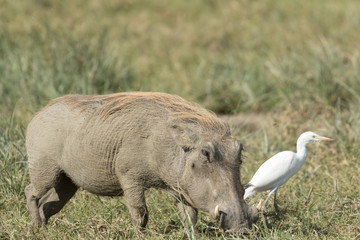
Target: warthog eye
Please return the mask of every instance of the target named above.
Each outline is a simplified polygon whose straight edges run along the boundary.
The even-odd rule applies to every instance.
[[[183,146],[182,148],[184,152],[188,152],[191,151],[191,148],[187,146]]]
[[[210,160],[210,155],[209,151],[203,149],[202,151],[201,149],[201,153],[206,157],[209,162]]]

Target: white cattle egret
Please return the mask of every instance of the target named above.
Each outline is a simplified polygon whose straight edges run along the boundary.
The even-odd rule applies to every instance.
[[[291,151],[285,151],[278,153],[263,163],[249,182],[245,186],[245,190],[244,199],[258,192],[270,190],[270,192],[265,200],[263,205],[265,212],[267,212],[266,203],[271,195],[275,192],[274,199],[274,206],[277,212],[279,210],[276,202],[276,198],[278,187],[282,185],[288,181],[296,172],[298,172],[305,162],[307,155],[307,150],[306,145],[311,142],[324,141],[332,141],[333,139],[321,136],[315,133],[307,131],[301,134],[297,141],[297,152],[295,153]]]

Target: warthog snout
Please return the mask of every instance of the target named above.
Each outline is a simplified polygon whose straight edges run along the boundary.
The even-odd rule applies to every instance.
[[[254,207],[252,207],[246,206],[247,212],[247,218],[245,218],[249,220],[243,220],[245,221],[241,222],[238,220],[236,212],[232,211],[228,211],[228,212],[220,210],[220,208],[218,204],[215,208],[214,213],[215,217],[218,221],[219,225],[219,227],[223,229],[228,233],[242,233],[242,234],[251,232],[252,224],[256,222],[257,221],[259,216],[258,214],[258,210]]]

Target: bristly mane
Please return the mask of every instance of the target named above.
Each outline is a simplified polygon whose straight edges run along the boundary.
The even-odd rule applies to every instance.
[[[63,102],[70,106],[79,110],[80,112],[85,111],[89,108],[98,107],[99,111],[97,111],[101,118],[106,119],[117,116],[115,115],[130,105],[152,102],[169,111],[171,121],[197,124],[209,129],[215,130],[218,132],[222,132],[229,136],[230,132],[229,126],[218,118],[217,118],[215,114],[193,103],[189,102],[178,96],[164,93],[152,92],[126,92],[122,93],[118,93],[106,95],[97,95],[93,96],[89,95],[67,95],[56,99],[49,103],[47,107],[59,102]]]

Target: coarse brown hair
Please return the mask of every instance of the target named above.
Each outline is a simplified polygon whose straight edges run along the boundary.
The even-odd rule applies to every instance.
[[[122,110],[131,105],[152,102],[169,111],[170,120],[176,122],[192,123],[221,132],[225,134],[230,134],[229,126],[218,118],[214,113],[207,110],[178,96],[165,93],[155,92],[123,92],[121,93],[117,93],[105,95],[68,95],[55,99],[48,104],[45,108],[57,103],[62,102],[72,107],[77,109],[81,112],[86,110],[91,107],[99,106],[99,111],[96,112],[104,119],[107,119],[114,116]]]

